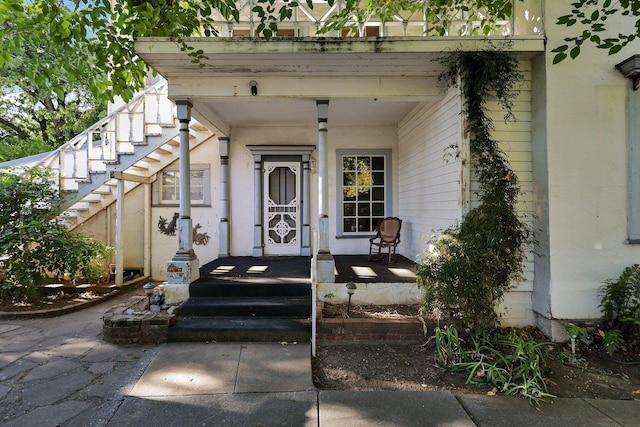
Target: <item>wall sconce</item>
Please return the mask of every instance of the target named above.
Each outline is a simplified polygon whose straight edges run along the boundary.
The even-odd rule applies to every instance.
[[[640,88],[640,54],[637,54],[630,57],[616,65],[615,64],[615,68],[621,72],[625,77],[633,81],[633,90],[635,91]]]
[[[250,82],[251,90],[251,95],[253,96],[257,96],[258,92],[257,86],[257,82],[255,80],[251,80]]]

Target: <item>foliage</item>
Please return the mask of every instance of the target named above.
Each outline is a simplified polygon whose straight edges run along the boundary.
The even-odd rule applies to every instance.
[[[494,333],[478,338],[471,338],[472,345],[468,345],[461,339],[455,325],[444,329],[436,328],[435,333],[439,366],[450,371],[468,373],[467,383],[484,383],[493,386],[495,391],[509,395],[518,395],[529,398],[532,402],[555,397],[548,393],[544,377],[548,371],[545,349],[548,344],[536,341],[530,334],[522,330],[512,330],[507,333]]]
[[[392,20],[398,16],[410,16],[418,12],[425,17],[428,24],[427,35],[436,35],[441,36],[450,34],[452,21],[466,21],[460,31],[472,35],[487,35],[496,29],[498,21],[511,17],[513,7],[512,0],[442,0],[434,2],[426,2],[422,0],[402,0],[398,1],[378,0],[347,0],[337,15],[331,16],[319,30],[319,34],[331,31],[347,30],[364,37],[365,24],[374,18],[384,23]]]
[[[604,285],[601,289],[601,293],[602,297],[600,306],[603,314],[603,320],[610,323],[622,320],[626,318],[636,319],[640,319],[640,265],[636,264],[625,268],[619,277],[615,280],[606,280]]]
[[[622,336],[622,331],[617,329],[611,329],[607,331],[600,330],[598,331],[601,336],[603,340],[603,345],[605,349],[609,355],[613,355],[624,343],[624,339]]]
[[[563,39],[568,44],[560,45],[551,51],[556,53],[553,60],[554,64],[562,61],[568,57],[574,59],[580,54],[582,46],[586,44],[591,44],[601,49],[606,49],[610,55],[617,53],[634,40],[640,36],[640,3],[636,0],[578,0],[571,3],[572,8],[571,13],[559,17],[555,24],[568,27],[579,25],[584,29],[580,34],[577,30],[576,35]],[[617,34],[607,34],[607,25],[613,26],[611,20],[615,17],[621,18],[633,24],[633,30],[626,33],[619,32],[622,26],[618,23],[614,28]]]
[[[602,311],[602,318],[605,328],[597,331],[602,339],[602,345],[611,356],[625,344],[625,334],[632,335],[634,330],[640,326],[640,265],[636,264],[625,268],[617,279],[606,280],[604,286],[600,288],[601,300],[600,307]]]
[[[37,298],[39,287],[49,275],[60,276],[65,274],[95,277],[100,266],[99,262],[105,258],[108,253],[108,248],[88,237],[70,232],[64,225],[50,219],[59,212],[60,200],[56,187],[52,183],[53,175],[49,170],[33,169],[23,178],[7,172],[0,172],[0,254],[2,254],[2,287],[5,292],[14,296],[32,299]]]
[[[513,56],[498,50],[490,50],[478,52],[454,52],[442,61],[448,67],[441,77],[451,85],[456,85],[459,75],[465,102],[464,113],[466,117],[470,134],[471,163],[479,183],[479,205],[466,214],[461,223],[452,226],[442,232],[439,237],[432,239],[418,266],[418,282],[425,290],[425,302],[429,310],[460,322],[480,334],[495,327],[498,320],[494,308],[511,286],[512,280],[520,278],[526,254],[524,249],[530,238],[530,231],[520,218],[516,209],[517,198],[519,194],[518,180],[498,142],[490,136],[494,126],[487,114],[486,102],[493,93],[506,112],[505,119],[512,118],[511,107],[515,94],[515,86],[522,78],[517,61]]]

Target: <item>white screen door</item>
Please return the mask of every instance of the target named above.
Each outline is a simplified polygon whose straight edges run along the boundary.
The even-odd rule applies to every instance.
[[[265,198],[264,205],[265,209],[264,228],[264,255],[300,255],[300,219],[299,212],[300,190],[300,162],[264,162],[264,192]]]

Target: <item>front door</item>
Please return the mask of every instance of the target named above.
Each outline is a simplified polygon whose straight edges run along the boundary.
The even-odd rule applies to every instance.
[[[264,255],[300,255],[300,217],[299,213],[300,205],[300,162],[264,162],[264,220]]]

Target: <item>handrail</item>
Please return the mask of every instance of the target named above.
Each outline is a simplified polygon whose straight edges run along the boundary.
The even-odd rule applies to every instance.
[[[145,121],[145,113],[146,101],[149,95],[167,95],[167,80],[160,81],[142,90],[128,102],[115,109],[108,115],[98,121],[41,159],[32,167],[42,167],[50,169],[58,173],[59,188],[65,189],[65,180],[78,180],[87,179],[92,168],[90,163],[93,159],[108,163],[117,160],[117,153],[121,151],[117,145],[143,143],[145,128],[148,123],[162,125],[159,105],[155,121]],[[142,127],[133,125],[136,119],[141,120]],[[26,174],[25,170],[19,174]]]

